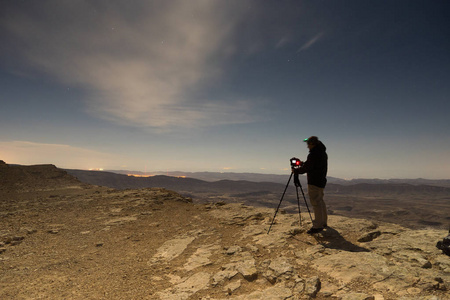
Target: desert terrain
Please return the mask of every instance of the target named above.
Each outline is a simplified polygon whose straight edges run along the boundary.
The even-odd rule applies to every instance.
[[[133,189],[116,189],[84,183],[52,165],[32,166],[12,166],[0,161],[0,299],[270,299],[447,299],[450,286],[450,258],[435,247],[436,243],[447,235],[447,229],[430,227],[414,229],[388,222],[331,214],[328,227],[323,233],[312,236],[305,234],[311,225],[310,217],[304,209],[300,215],[286,213],[284,208],[279,211],[269,234],[268,230],[274,215],[274,208],[252,205],[236,201],[252,195],[236,197],[232,203],[225,201],[230,196],[205,198],[201,201],[161,187]]]
[[[440,229],[450,229],[450,188],[447,181],[413,180],[403,182],[399,180],[382,181],[378,180],[353,180],[354,184],[345,183],[335,178],[331,178],[325,189],[325,199],[329,212],[333,214],[355,218],[361,218],[398,224],[413,229],[433,228]],[[177,192],[184,196],[192,198],[195,203],[205,203],[221,201],[228,203],[242,203],[252,206],[276,208],[279,203],[289,177],[280,175],[272,176],[257,174],[245,177],[241,174],[233,174],[228,178],[235,178],[240,180],[230,180],[207,181],[196,178],[180,178],[169,176],[158,176],[143,178],[108,172],[73,170],[66,171],[85,183],[110,187],[117,189],[155,187],[164,187]],[[298,212],[296,190],[291,181],[282,202],[282,208],[291,213]],[[308,211],[300,189],[299,196],[302,211]],[[302,188],[305,194],[307,193],[306,176],[301,176]],[[242,178],[257,180],[275,180],[275,182],[241,180]],[[210,178],[219,178],[225,174],[210,174]],[[204,174],[200,172],[199,178],[205,178]]]

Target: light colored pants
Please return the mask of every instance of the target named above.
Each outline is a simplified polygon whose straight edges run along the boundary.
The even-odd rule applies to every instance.
[[[316,186],[312,185],[308,185],[308,193],[310,200],[312,207],[313,205],[314,214],[313,227],[316,228],[323,228],[327,223],[327,212],[325,203],[323,199],[324,195],[324,188],[320,188]]]

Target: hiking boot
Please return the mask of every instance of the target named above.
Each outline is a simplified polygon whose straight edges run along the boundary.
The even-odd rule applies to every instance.
[[[323,231],[323,228],[312,228],[306,232],[308,233],[306,234],[311,234],[309,235],[313,234],[318,233]]]

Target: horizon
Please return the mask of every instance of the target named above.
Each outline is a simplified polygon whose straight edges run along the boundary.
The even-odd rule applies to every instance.
[[[269,176],[273,175],[278,176],[289,176],[290,173],[285,174],[277,173],[270,173],[248,172],[241,172],[219,171],[183,171],[179,170],[169,171],[141,171],[137,170],[117,169],[88,169],[66,168],[59,167],[53,164],[49,164],[61,169],[74,170],[86,171],[99,172],[109,172],[124,175],[132,176],[140,174],[134,174],[135,172],[144,174],[150,176],[159,176],[159,175],[175,177],[167,174],[170,173],[182,173],[186,174],[193,173],[207,173],[230,174],[244,174],[265,175]],[[367,177],[349,178],[344,178],[332,176],[327,175],[327,178],[331,178],[339,180],[349,181],[356,180],[420,180],[441,181],[445,181],[450,180],[450,178],[426,178],[422,177],[400,178],[381,178],[375,177],[371,178]],[[28,165],[16,164],[5,162],[6,164],[11,165],[25,166],[42,165],[49,165],[47,164],[38,164]],[[115,173],[118,172],[125,172],[128,174],[122,173]],[[306,178],[306,174],[302,175]],[[163,173],[167,173],[166,175]]]
[[[289,176],[291,173],[283,173],[285,174],[277,173],[270,173],[248,172],[241,172],[219,171],[194,171],[196,172],[188,171],[182,171],[178,170],[172,171],[161,171],[163,170],[155,171],[148,171],[144,172],[135,170],[111,170],[107,169],[103,170],[83,169],[83,171],[92,171],[117,172],[139,172],[147,175],[158,173],[207,173],[233,174],[247,174],[264,175]],[[381,178],[375,177],[371,178],[367,177],[349,178],[343,178],[332,176],[327,175],[327,178],[331,178],[348,181],[355,180],[450,180],[450,178],[426,178],[422,177],[400,178]],[[152,176],[163,175],[165,174],[158,174]],[[302,175],[306,178],[306,174]],[[127,175],[134,175],[131,173]]]
[[[450,17],[450,2],[441,0],[424,3],[404,0],[369,3],[353,0],[345,2],[287,1],[282,2],[198,0],[136,1],[131,4],[124,1],[59,3],[45,1],[2,1],[0,7],[0,158],[9,164],[50,164],[69,169],[126,169],[139,171],[184,169],[193,172],[227,172],[283,175],[289,168],[288,160],[293,156],[305,160],[309,152],[302,139],[315,135],[326,145],[329,158],[328,176],[337,178],[425,179],[440,180],[450,176],[450,125],[448,114],[450,110]]]

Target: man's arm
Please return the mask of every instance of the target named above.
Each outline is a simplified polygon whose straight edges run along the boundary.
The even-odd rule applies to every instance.
[[[300,168],[296,169],[296,174],[304,174],[309,172],[313,169],[314,163],[313,157],[309,154],[306,161],[304,162],[303,163]]]

